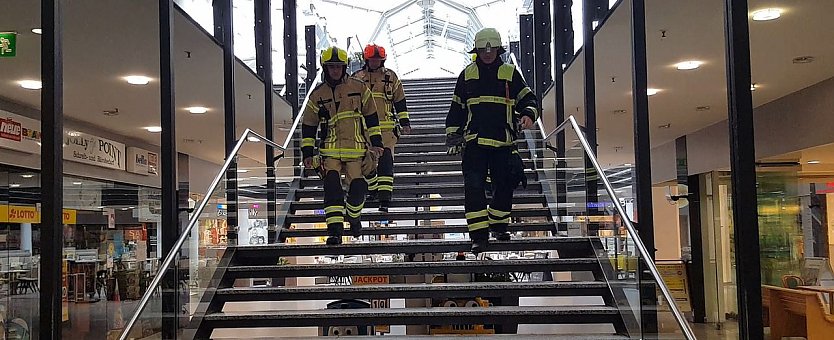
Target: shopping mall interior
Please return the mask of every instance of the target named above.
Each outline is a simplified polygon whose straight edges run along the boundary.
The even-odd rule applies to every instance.
[[[0,339],[261,339],[336,336],[541,338],[546,339],[828,339],[834,327],[834,212],[834,127],[834,0],[183,0],[129,1],[3,0],[0,11]],[[347,73],[366,68],[364,48],[373,43],[388,51],[384,66],[398,75],[405,95],[411,130],[398,135],[393,153],[393,193],[388,210],[370,197],[364,204],[361,233],[350,236],[348,223],[341,244],[329,245],[323,181],[302,162],[302,118],[313,102],[310,94],[323,80],[322,51],[335,47],[348,51]],[[503,39],[499,63],[512,65],[538,100],[534,127],[518,133],[513,146],[522,160],[525,184],[514,190],[507,240],[492,240],[486,252],[470,253],[462,156],[448,153],[446,120],[472,59],[477,33],[493,27]]]

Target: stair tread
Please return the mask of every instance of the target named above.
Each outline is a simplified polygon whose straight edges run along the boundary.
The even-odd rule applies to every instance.
[[[607,283],[599,281],[589,281],[585,282],[477,282],[417,284],[400,283],[388,284],[354,285],[320,285],[310,286],[276,287],[234,288],[218,289],[216,294],[225,295],[248,295],[271,294],[289,294],[360,293],[409,292],[431,292],[442,291],[447,292],[472,291],[505,291],[532,290],[539,291],[543,290],[592,289],[608,288]]]
[[[436,203],[440,206],[447,202],[461,202],[460,206],[465,198],[463,194],[456,196],[445,196],[437,198],[410,198],[396,197],[392,198],[391,203],[397,205],[404,205],[427,201]],[[513,196],[514,201],[532,201],[536,199],[540,199],[542,203],[546,201],[546,197],[541,194],[517,194]],[[323,198],[313,198],[315,199],[302,202],[293,202],[292,204],[296,207],[303,207],[323,204]],[[368,204],[375,202],[366,202],[366,207],[370,207]]]
[[[597,264],[598,260],[590,258],[553,258],[551,259],[516,259],[494,260],[438,261],[412,262],[387,262],[365,263],[331,263],[309,264],[270,265],[264,266],[236,266],[228,268],[228,272],[253,271],[257,271],[269,269],[300,270],[319,270],[325,273],[329,270],[341,269],[364,268],[389,269],[394,268],[404,268],[408,269],[427,268],[433,269],[479,267],[510,268],[515,269],[519,266],[528,267],[538,265],[545,265],[547,266],[565,264]]]
[[[619,311],[617,307],[601,306],[582,306],[492,306],[488,308],[433,307],[393,308],[378,309],[370,308],[346,309],[296,310],[237,312],[225,312],[206,315],[205,320],[250,320],[255,319],[264,321],[286,319],[345,319],[375,317],[386,318],[435,317],[439,318],[458,317],[481,317],[524,316],[592,315],[618,315]]]
[[[468,226],[464,225],[452,225],[448,226],[404,226],[382,227],[371,227],[362,229],[364,235],[385,235],[408,234],[430,234],[453,233],[464,233],[468,232]],[[551,231],[555,226],[555,222],[528,222],[526,223],[510,223],[508,226],[508,232],[529,231]],[[327,236],[327,229],[293,229],[291,230],[281,230],[281,237],[304,237]]]
[[[279,244],[231,246],[228,248],[236,248],[239,255],[260,255],[264,252],[273,252],[283,256],[297,256],[318,254],[322,255],[331,254],[351,255],[368,254],[417,253],[450,252],[469,251],[472,243],[468,240],[449,240],[424,239],[420,240],[392,241],[375,241],[356,243],[344,243],[340,245],[312,244]],[[538,250],[557,249],[561,247],[590,246],[589,237],[549,237],[545,238],[523,238],[506,241],[491,241],[489,251],[522,250]]]
[[[387,340],[455,340],[471,338],[476,339],[486,339],[491,340],[502,339],[525,340],[539,340],[543,339],[566,340],[609,340],[630,339],[628,336],[604,333],[593,333],[589,332],[588,334],[485,334],[476,334],[472,335],[468,334],[442,335],[395,335],[387,334],[383,336],[363,336],[362,339],[373,339],[375,338]],[[296,340],[320,340],[320,337],[292,337]],[[680,339],[679,335],[673,336],[669,336],[668,339]],[[258,337],[257,340],[265,340],[273,338],[266,338]],[[275,340],[285,339],[287,338],[275,338]],[[665,339],[662,334],[659,339]]]

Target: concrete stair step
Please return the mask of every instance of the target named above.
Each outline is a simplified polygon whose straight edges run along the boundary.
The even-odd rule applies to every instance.
[[[362,235],[389,235],[420,234],[468,233],[468,227],[465,225],[450,225],[448,226],[396,226],[363,228]],[[555,223],[551,222],[526,222],[524,223],[511,223],[508,227],[508,232],[531,231],[550,231],[555,227]],[[317,229],[301,229],[281,230],[280,237],[318,237],[327,236],[326,229]],[[348,228],[345,228],[346,235]]]
[[[364,212],[361,216],[361,221],[388,221],[431,220],[465,219],[465,212],[462,208],[455,210],[431,211],[397,212]],[[512,216],[517,218],[526,217],[540,217],[548,219],[551,217],[551,210],[547,208],[524,208],[520,209],[513,209]],[[300,215],[292,214],[286,216],[285,223],[325,223],[325,215],[300,214]]]

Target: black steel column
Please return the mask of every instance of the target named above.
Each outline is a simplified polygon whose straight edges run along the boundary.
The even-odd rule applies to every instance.
[[[221,42],[223,50],[224,92],[224,126],[225,154],[229,156],[237,141],[236,130],[235,97],[235,68],[233,18],[233,12],[232,0],[215,0],[213,6],[215,21],[215,38]],[[238,215],[237,165],[235,160],[229,168],[226,174],[227,223],[229,227],[227,231],[228,244],[232,245],[237,244],[238,227]]]
[[[286,85],[285,95],[288,102],[292,105],[294,119],[299,112],[298,81],[298,50],[297,46],[298,40],[297,34],[296,7],[296,0],[283,0],[284,32],[285,81]]]
[[[520,30],[519,43],[520,55],[515,55],[521,65],[520,66],[521,72],[530,87],[535,91],[537,87],[534,78],[534,68],[535,64],[534,57],[535,44],[533,35],[534,23],[532,14],[525,14],[520,16]]]
[[[316,46],[316,25],[309,25],[305,27],[305,56],[306,54],[305,67],[307,73],[305,79],[306,90],[309,94],[313,85],[316,81],[315,77],[317,73]]]
[[[572,40],[567,37],[572,34],[572,30],[568,30],[572,26],[569,0],[554,0],[554,20],[553,28],[555,37],[553,47],[554,63],[553,67],[554,71],[554,92],[556,116],[556,127],[565,121],[564,82],[564,69],[562,65],[566,63],[567,58],[573,54]],[[557,223],[557,231],[567,231],[567,223],[562,223],[561,219],[567,216],[567,210],[564,206],[567,202],[566,170],[560,170],[556,172],[557,188],[556,198],[557,206],[557,214],[561,220]],[[568,166],[565,158],[566,144],[564,132],[559,132],[556,137],[557,169],[564,169]],[[567,44],[570,39],[571,43]]]
[[[165,257],[171,252],[177,240],[180,236],[180,228],[178,218],[178,197],[176,137],[174,80],[173,59],[173,0],[159,0],[160,88],[160,125],[162,129],[160,144],[160,176],[162,191],[162,219],[159,226],[160,250],[160,256]],[[179,311],[178,276],[177,266],[175,262],[165,275],[162,284],[162,324],[163,338],[176,338],[179,323],[178,316]]]
[[[62,339],[62,276],[63,224],[62,219],[63,207],[63,81],[62,35],[63,27],[61,0],[41,0],[41,10],[42,43],[41,48],[41,115],[42,146],[41,155],[41,203],[42,207],[41,234],[41,280],[39,308],[40,317],[39,324],[40,339]]]
[[[534,79],[528,79],[529,85],[534,83],[536,96],[541,103],[544,93],[552,82],[550,72],[551,57],[550,50],[550,46],[552,34],[551,25],[550,0],[535,0],[533,9],[534,11],[534,29],[533,33],[534,43]]]
[[[586,137],[594,154],[597,154],[597,133],[596,114],[595,91],[595,64],[594,31],[592,23],[595,17],[595,11],[590,9],[595,8],[595,0],[583,0],[583,22],[584,42],[583,46],[584,54],[584,96],[585,118],[585,131]],[[586,178],[586,201],[588,209],[588,215],[599,215],[599,208],[597,207],[598,197],[598,177],[604,174],[597,174],[589,158],[585,156]],[[598,225],[589,223],[588,231],[589,235],[597,235]]]
[[[755,165],[754,126],[751,84],[750,49],[748,19],[748,0],[726,0],[725,22],[728,89],[732,192],[733,196],[733,216],[735,228],[735,254],[754,254],[754,256],[736,256],[736,267],[739,316],[739,334],[741,339],[763,339],[761,280],[761,272],[759,238],[757,209],[756,172]]]
[[[632,0],[631,14],[632,18],[631,32],[633,69],[632,76],[635,165],[635,189],[639,230],[639,236],[650,253],[651,259],[645,259],[652,262],[655,258],[655,243],[653,219],[651,166],[650,126],[648,97],[646,31],[645,0]],[[656,286],[652,284],[642,284],[640,290],[641,314],[640,318],[644,334],[656,334],[658,329],[657,318],[657,301]],[[648,271],[644,263],[640,262],[641,281],[645,283],[655,283],[654,279]]]
[[[275,141],[274,130],[273,95],[274,91],[273,86],[272,41],[271,0],[256,0],[254,4],[255,19],[256,65],[257,71],[264,83],[264,105],[265,137],[271,141]],[[277,201],[275,165],[273,161],[275,154],[274,148],[267,144],[265,148],[267,207],[268,238],[269,243],[273,243],[277,234]]]
[[[702,323],[706,322],[704,263],[704,253],[703,248],[700,203],[701,185],[699,175],[693,175],[688,178],[689,207],[690,219],[689,228],[691,253],[691,259],[687,267],[687,276],[689,279],[689,288],[691,293],[691,297],[694,323]]]
[[[298,42],[297,31],[296,7],[297,5],[296,0],[283,0],[284,34],[283,33],[285,68],[285,98],[290,104],[292,108],[292,117],[295,119],[299,113],[299,109],[298,58],[298,50],[297,46]],[[300,149],[300,127],[295,131],[289,131],[289,133],[296,133],[292,142],[294,164],[298,165],[301,158]],[[302,169],[297,167],[293,171],[295,176],[302,176]],[[308,86],[307,91],[311,91]]]

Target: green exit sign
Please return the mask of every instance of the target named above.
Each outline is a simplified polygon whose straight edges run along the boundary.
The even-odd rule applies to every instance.
[[[4,57],[8,58],[16,56],[16,33],[10,32],[0,33],[0,58],[4,58]]]

